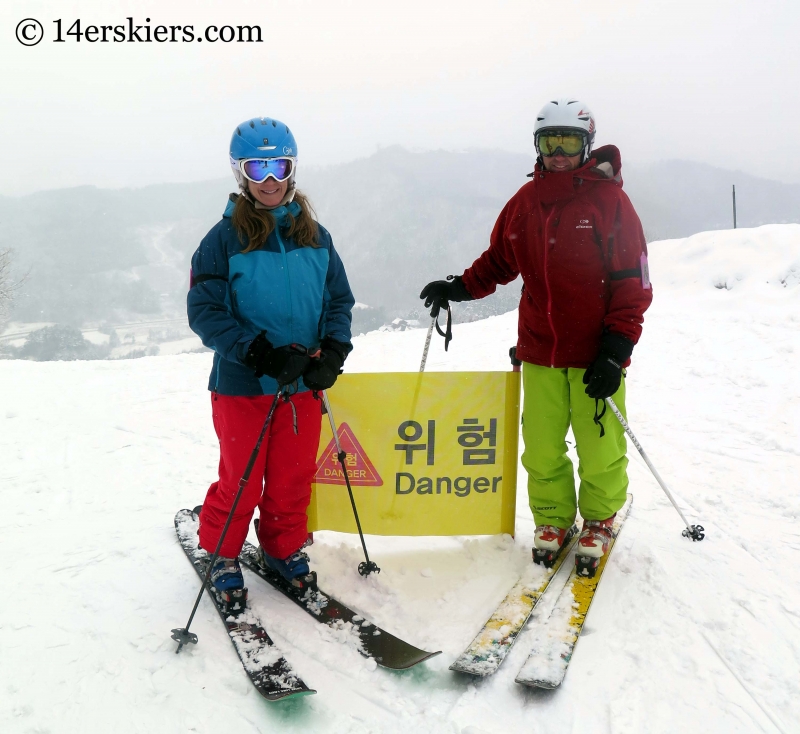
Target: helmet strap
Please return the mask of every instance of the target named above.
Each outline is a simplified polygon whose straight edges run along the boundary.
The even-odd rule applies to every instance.
[[[248,201],[255,206],[256,205],[256,201],[250,192],[247,183],[246,179],[239,184],[239,190],[241,195]]]
[[[296,185],[294,179],[292,179],[289,184],[286,194],[281,202],[280,206],[286,206],[294,200],[296,191]]]

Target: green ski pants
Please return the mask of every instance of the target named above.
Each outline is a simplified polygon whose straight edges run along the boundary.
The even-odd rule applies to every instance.
[[[551,368],[522,363],[523,390],[522,431],[524,443],[522,463],[528,474],[529,503],[537,526],[547,524],[567,529],[574,522],[577,508],[584,519],[606,519],[621,509],[625,501],[628,482],[625,432],[610,408],[602,419],[604,436],[595,420],[595,400],[585,395],[584,369]],[[576,502],[574,471],[572,462],[567,455],[566,434],[571,423],[574,434],[579,462],[578,472],[580,480],[579,494]],[[621,413],[625,416],[625,379],[613,398]]]

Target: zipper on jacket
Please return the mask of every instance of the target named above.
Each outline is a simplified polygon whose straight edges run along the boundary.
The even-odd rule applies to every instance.
[[[557,346],[557,336],[552,317],[552,295],[549,282],[547,264],[548,266],[548,254],[550,247],[550,238],[547,237],[549,226],[549,222],[555,212],[555,208],[548,217],[545,223],[544,262],[544,277],[547,296],[547,316],[553,337],[553,346],[550,359],[551,363],[551,368],[554,367],[555,358]]]
[[[282,238],[280,234],[279,227],[276,222],[275,231],[281,251],[282,255],[285,274],[289,312],[289,321],[290,343],[294,341],[293,320],[293,307],[291,289],[291,284],[289,274],[289,270],[287,254],[284,245]]]

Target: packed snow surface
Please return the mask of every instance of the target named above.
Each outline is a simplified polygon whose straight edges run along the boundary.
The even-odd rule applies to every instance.
[[[681,522],[639,456],[631,453],[632,510],[606,571],[562,688],[552,692],[528,690],[513,681],[555,603],[556,580],[497,674],[480,682],[447,670],[529,564],[533,527],[520,471],[516,537],[368,538],[370,552],[383,571],[366,579],[356,573],[361,549],[353,536],[319,532],[309,553],[325,589],[379,625],[418,646],[444,653],[406,673],[387,672],[250,574],[250,594],[275,642],[316,695],[271,705],[259,697],[246,677],[214,609],[203,601],[192,627],[200,642],[176,656],[169,630],[185,624],[199,584],[174,535],[174,512],[200,503],[216,472],[217,452],[206,385],[210,354],[178,355],[119,362],[0,362],[3,391],[0,409],[0,529],[4,590],[0,611],[0,731],[5,733],[168,732],[444,732],[458,734],[697,731],[719,733],[800,732],[800,440],[800,225],[777,225],[652,243],[649,262],[656,295],[628,376],[630,425],[692,522],[704,524],[708,538],[698,544],[681,537]],[[507,349],[515,342],[516,313],[456,327],[448,354],[436,340],[427,367],[432,370],[508,370]],[[346,368],[353,371],[417,370],[426,330],[360,336]]]

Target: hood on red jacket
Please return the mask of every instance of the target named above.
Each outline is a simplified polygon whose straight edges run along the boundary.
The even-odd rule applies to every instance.
[[[579,186],[583,185],[584,181],[597,182],[612,182],[622,188],[621,165],[621,157],[618,147],[611,145],[606,145],[595,150],[592,157],[586,164],[572,171],[558,172],[547,171],[539,161],[529,177],[536,180],[540,199],[544,203],[553,203],[560,200],[571,198]]]

